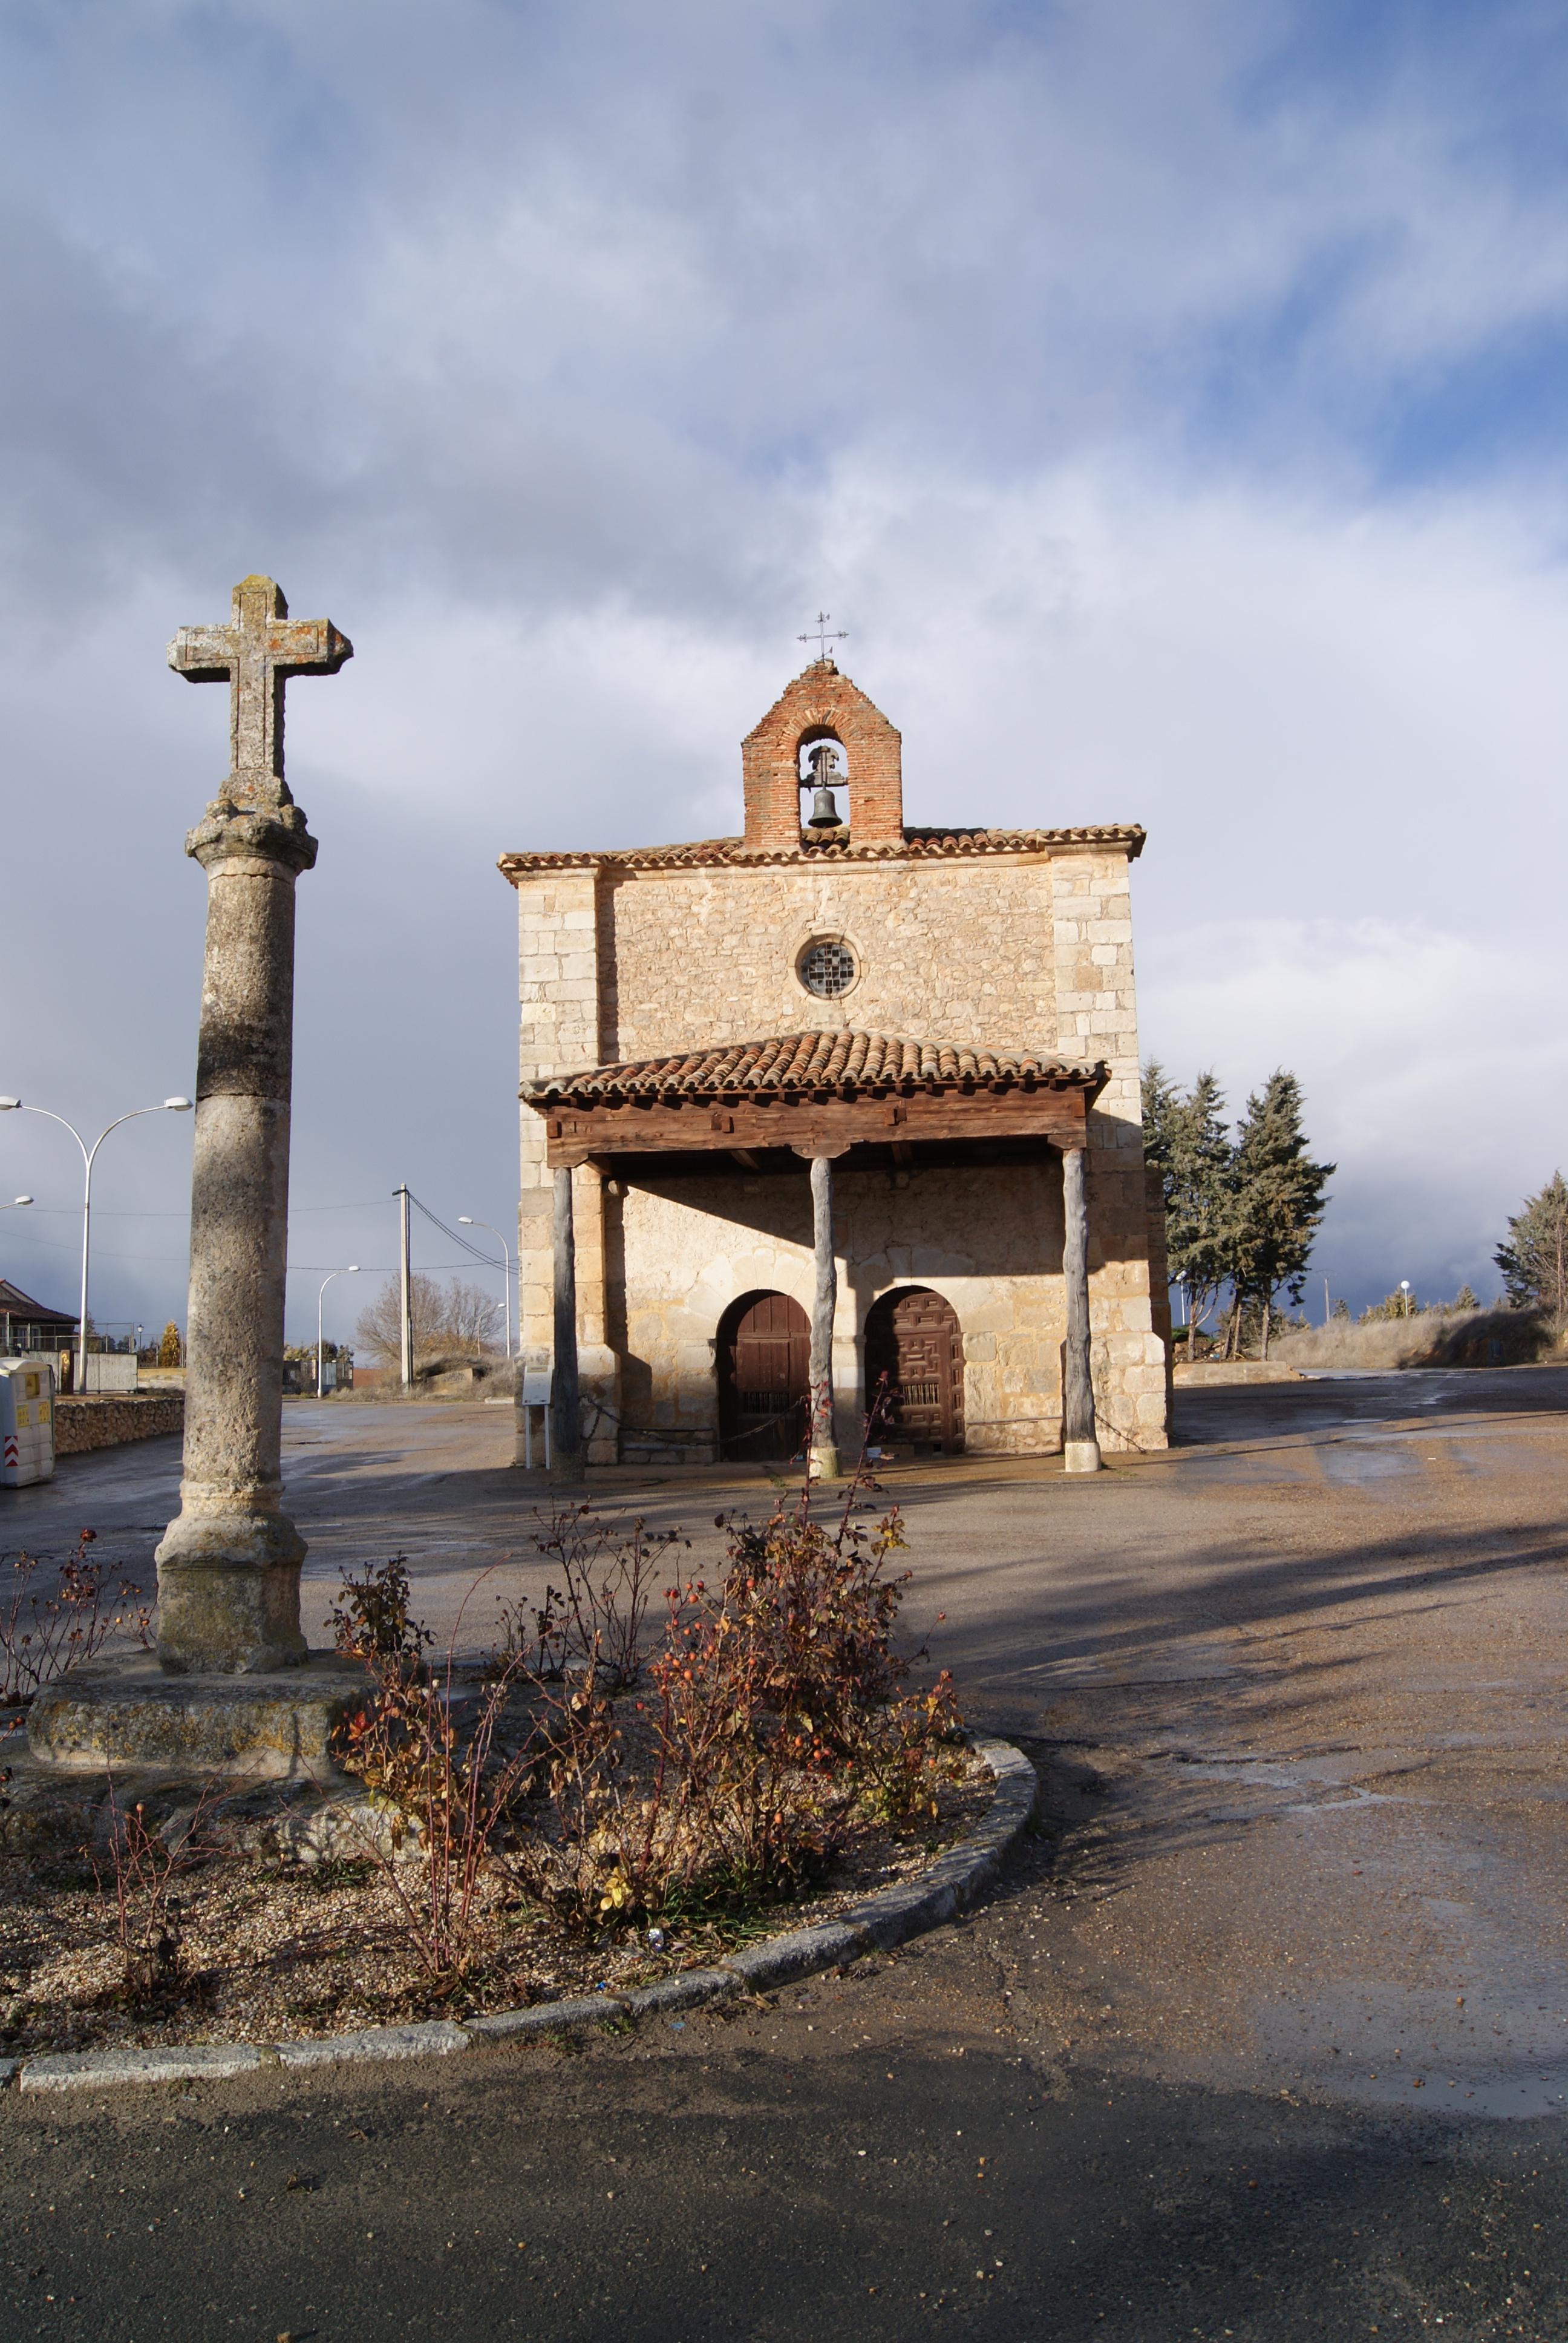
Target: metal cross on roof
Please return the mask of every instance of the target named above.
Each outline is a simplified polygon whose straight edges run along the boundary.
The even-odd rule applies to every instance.
[[[827,648],[829,641],[847,639],[847,630],[828,630],[828,621],[832,614],[819,610],[815,627],[797,638],[804,644],[817,639],[819,645],[818,660],[826,660],[829,655]]]

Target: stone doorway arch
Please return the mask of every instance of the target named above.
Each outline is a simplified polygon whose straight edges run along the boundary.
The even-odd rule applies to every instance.
[[[787,1461],[801,1451],[808,1431],[810,1327],[806,1311],[789,1297],[778,1292],[751,1292],[731,1303],[719,1320],[718,1346],[720,1448],[723,1458],[744,1462]]]
[[[867,1408],[873,1405],[885,1375],[889,1403],[881,1425],[883,1438],[891,1444],[910,1446],[916,1453],[960,1453],[964,1447],[963,1346],[960,1324],[951,1305],[935,1290],[918,1286],[896,1289],[879,1297],[868,1312],[864,1344]]]

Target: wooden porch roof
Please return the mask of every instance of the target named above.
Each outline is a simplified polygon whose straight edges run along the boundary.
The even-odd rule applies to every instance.
[[[1002,1052],[890,1036],[842,1031],[799,1033],[545,1077],[524,1086],[521,1096],[547,1121],[548,1161],[556,1166],[613,1157],[621,1170],[637,1155],[664,1160],[729,1152],[748,1170],[776,1168],[779,1157],[876,1150],[906,1163],[934,1144],[949,1150],[1017,1141],[1081,1145],[1088,1110],[1109,1077],[1103,1061],[1072,1061],[1038,1052]]]

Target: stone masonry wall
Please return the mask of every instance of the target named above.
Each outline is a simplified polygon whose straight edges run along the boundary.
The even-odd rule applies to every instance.
[[[55,1401],[55,1442],[56,1454],[78,1453],[183,1432],[185,1409],[183,1391],[119,1397],[61,1396]]]
[[[858,1030],[1003,1050],[1059,1047],[1054,995],[1057,952],[1050,857],[1020,855],[937,865],[917,860],[770,864],[712,869],[604,872],[599,940],[605,1061],[633,1059],[794,1031]],[[832,1000],[808,993],[796,972],[805,945],[824,936],[850,943],[859,973],[850,990]],[[1089,1054],[1104,1054],[1097,1036]]]
[[[556,873],[518,886],[521,1082],[553,1071],[603,1062],[603,1021],[597,873],[589,870]],[[573,1179],[580,1373],[584,1395],[598,1403],[599,1429],[590,1435],[588,1456],[591,1463],[615,1462],[615,1424],[618,1418],[618,1359],[607,1348],[600,1182],[592,1167],[582,1167]],[[543,1120],[525,1107],[522,1111],[518,1235],[520,1344],[526,1365],[548,1366],[553,1344],[553,1175],[547,1162]]]

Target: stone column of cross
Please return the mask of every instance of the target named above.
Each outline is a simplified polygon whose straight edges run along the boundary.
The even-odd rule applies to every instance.
[[[281,1416],[290,1118],[296,879],[316,860],[317,845],[283,779],[283,693],[290,675],[332,675],[352,654],[352,645],[327,621],[291,621],[275,581],[252,576],[235,588],[230,625],[182,628],[169,648],[170,665],[190,680],[230,684],[232,766],[224,789],[186,843],[206,872],[209,890],[196,1094],[185,1440],[180,1510],[158,1546],[158,1660],[177,1674],[262,1674],[307,1661],[297,1589],[306,1543],[281,1508]]]

